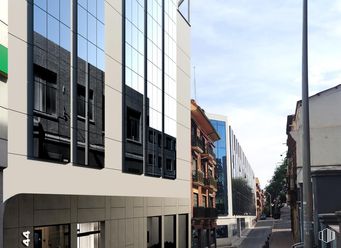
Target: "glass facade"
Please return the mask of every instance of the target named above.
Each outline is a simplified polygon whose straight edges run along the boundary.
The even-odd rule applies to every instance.
[[[71,38],[71,12],[70,8],[71,4],[70,0],[35,0],[33,7],[33,76],[34,97],[33,106],[33,156],[40,159],[56,161],[65,163],[70,161],[70,92],[69,94],[70,80]]]
[[[77,153],[76,164],[99,168],[104,167],[104,0],[78,0],[76,10],[72,9],[71,0],[35,0],[33,7],[33,84],[34,90],[33,99],[33,157],[41,159],[57,161],[66,163],[70,161],[70,132],[72,116],[77,114],[77,123],[75,128],[77,133]],[[77,89],[77,113],[71,113],[71,88]],[[77,78],[71,79],[71,57],[77,57]],[[72,11],[78,16],[77,25],[78,34],[71,31],[71,15]],[[77,39],[78,51],[71,51],[71,38]],[[70,82],[77,83],[75,87]]]
[[[176,137],[176,23],[177,5],[177,1],[173,0],[164,1],[165,4],[164,31],[164,90],[165,120],[165,133],[171,136]]]
[[[220,136],[220,140],[216,141],[214,144],[215,146],[214,151],[216,155],[216,161],[217,165],[216,166],[218,175],[218,179],[217,186],[218,189],[216,197],[216,208],[219,215],[228,215],[228,191],[227,184],[228,186],[227,177],[227,162],[226,164],[228,154],[227,153],[227,149],[226,145],[228,141],[226,139],[226,122],[223,121],[211,120],[213,126]]]
[[[132,121],[132,113],[139,117],[134,124],[140,126],[134,129],[140,131],[139,140],[133,140],[128,137],[130,131],[126,127],[123,148],[125,156],[123,171],[132,173],[174,179],[176,175],[176,94],[176,22],[177,4],[175,0],[168,1],[160,0],[124,0],[125,17],[124,28],[125,32],[124,67],[124,105],[123,118],[128,125]]]
[[[147,96],[149,100],[149,127],[150,127],[159,131],[162,132],[162,88],[162,44],[163,46],[162,38],[162,24],[163,26],[162,17],[162,4],[163,0],[152,0],[148,2],[147,17],[147,75]]]
[[[100,168],[104,167],[104,75],[105,64],[104,47],[104,0],[79,0],[77,6],[77,57],[78,55],[77,64],[77,163],[82,166],[86,166]]]
[[[125,3],[125,84],[143,95],[144,93],[145,56],[145,26],[144,22],[145,18],[145,4],[144,0],[126,0]]]

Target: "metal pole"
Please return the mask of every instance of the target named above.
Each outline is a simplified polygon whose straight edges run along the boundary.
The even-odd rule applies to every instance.
[[[303,0],[303,22],[302,45],[302,118],[302,123],[303,127],[302,134],[302,151],[303,173],[303,204],[304,218],[303,222],[304,232],[304,247],[309,248],[313,247],[313,227],[312,190],[311,177],[310,144],[310,137],[309,114],[309,110],[308,67],[308,0]]]

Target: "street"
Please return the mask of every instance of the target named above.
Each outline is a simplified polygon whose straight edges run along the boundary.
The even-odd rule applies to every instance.
[[[293,242],[291,231],[290,208],[288,207],[283,207],[281,210],[281,218],[277,220],[271,219],[263,220],[259,220],[253,229],[250,230],[250,231],[244,239],[239,247],[242,248],[258,248],[256,247],[262,248],[270,234],[270,248],[287,248],[292,246]]]
[[[262,248],[271,232],[274,221],[275,220],[269,219],[267,220],[259,220],[256,225],[248,234],[239,247],[242,248]]]

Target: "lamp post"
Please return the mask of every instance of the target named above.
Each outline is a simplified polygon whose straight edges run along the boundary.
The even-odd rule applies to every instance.
[[[309,114],[309,96],[308,89],[309,91],[308,82],[308,0],[303,0],[303,18],[302,41],[302,124],[303,128],[302,133],[302,148],[303,182],[303,210],[304,214],[303,218],[304,242],[304,247],[309,248],[313,247],[314,240],[313,239],[313,221],[312,194],[311,171],[310,148],[310,137]]]
[[[266,191],[264,192],[269,195],[270,200],[269,201],[270,217],[272,217],[272,207],[271,194]]]

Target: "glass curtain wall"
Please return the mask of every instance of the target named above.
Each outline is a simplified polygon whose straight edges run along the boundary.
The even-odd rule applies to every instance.
[[[104,0],[78,0],[76,9],[78,18],[77,23],[78,34],[75,35],[78,43],[78,51],[71,51],[71,19],[72,5],[71,0],[34,0],[33,4],[33,75],[34,87],[33,104],[33,140],[34,144],[33,154],[35,158],[57,161],[66,163],[70,161],[70,123],[72,116],[70,104],[71,100],[70,90],[71,86],[71,57],[78,53],[78,78],[73,81],[77,81],[77,157],[76,164],[99,168],[103,167],[104,161]]]
[[[104,0],[78,0],[77,9],[78,20],[77,25],[78,30],[77,39],[78,50],[77,79],[77,163],[86,166],[100,168],[104,166],[104,89],[104,62],[105,58],[104,53]]]
[[[140,174],[144,173],[150,176],[172,178],[176,177],[175,149],[176,145],[176,32],[176,22],[177,4],[175,0],[125,0],[125,60],[124,75],[125,79],[124,120],[125,134],[124,151],[125,159],[123,167],[124,172]],[[130,126],[134,126],[135,136],[130,135]]]
[[[33,5],[33,84],[34,91],[33,100],[33,157],[50,161],[66,163],[70,161],[70,95],[69,91],[70,85],[70,57],[71,47],[70,42],[71,36],[70,5],[70,0],[34,0]]]
[[[218,175],[218,179],[217,186],[218,189],[216,197],[216,208],[219,215],[228,215],[228,206],[227,173],[227,166],[226,161],[227,157],[226,136],[226,123],[223,121],[211,120],[212,124],[217,131],[221,139],[214,143],[215,146],[214,151],[216,155],[216,161],[217,165],[216,166]]]
[[[165,1],[164,32],[164,96],[164,100],[165,108],[164,112],[165,118],[165,133],[173,137],[176,137],[176,73],[176,23],[177,5],[177,1],[173,0]]]
[[[163,86],[162,73],[162,48],[163,44],[162,40],[163,36],[162,34],[163,24],[163,0],[151,0],[147,2],[147,82],[148,112],[147,122],[149,127],[148,132],[149,138],[147,151],[148,155],[153,160],[149,160],[146,164],[146,174],[156,176],[160,176],[162,172],[162,163],[163,158],[162,151],[162,124],[163,120],[162,111],[163,106],[162,97]]]
[[[144,0],[126,0],[125,3],[125,69],[125,84],[139,93],[144,94],[144,76],[145,64],[144,59],[145,55],[144,52],[145,48],[144,33],[144,10],[145,12],[144,4],[145,6]]]

